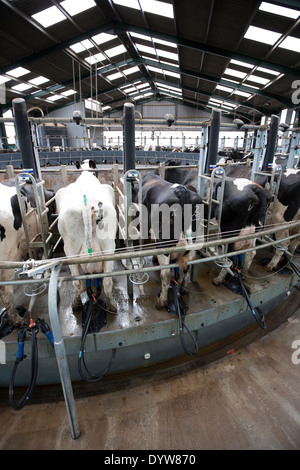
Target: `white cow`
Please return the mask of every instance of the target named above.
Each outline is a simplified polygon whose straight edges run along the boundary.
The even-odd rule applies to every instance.
[[[23,258],[28,259],[28,247],[26,242],[22,219],[17,197],[14,181],[7,180],[0,184],[0,261],[19,261]],[[12,285],[0,286],[0,304],[1,308],[5,307],[11,324],[17,327],[21,326],[24,322],[23,318],[19,316],[14,306],[14,291]],[[35,211],[28,216],[26,222],[30,241],[40,232],[40,228]],[[22,194],[26,197],[27,210],[29,211],[31,207],[36,207],[32,189],[32,185],[28,184],[21,189]],[[0,282],[9,281],[14,279],[14,269],[0,269]],[[45,202],[54,196],[54,192],[50,190],[44,190]],[[48,215],[55,212],[55,203],[50,203]]]
[[[76,181],[59,190],[56,195],[56,203],[58,215],[58,229],[64,243],[64,251],[66,256],[85,255],[92,253],[112,254],[115,250],[115,242],[117,226],[117,218],[114,203],[114,192],[111,186],[107,184],[101,184],[93,174],[87,171],[83,171]],[[80,276],[80,266],[84,273],[94,274],[103,272],[111,273],[113,269],[113,261],[95,262],[69,265],[72,276]],[[113,283],[111,277],[104,277],[103,282],[103,287],[107,300],[107,308],[116,312],[116,304],[114,300],[112,291]],[[76,294],[72,306],[74,310],[82,308],[81,295],[86,289],[85,282],[74,279],[73,284],[76,290]]]

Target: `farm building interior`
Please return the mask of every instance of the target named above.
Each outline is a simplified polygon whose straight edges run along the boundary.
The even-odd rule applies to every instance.
[[[300,404],[298,395],[300,359],[300,122],[300,0],[0,0],[0,236],[0,449],[5,450],[102,450],[104,463],[161,463],[152,451],[162,451],[177,463],[200,463],[198,450],[300,449]],[[178,240],[162,241],[161,230],[153,242],[142,231],[144,209],[166,203],[164,190],[181,201],[180,189],[192,208]],[[113,229],[113,248],[100,249],[93,238]],[[75,305],[80,281],[84,284],[79,311]],[[163,222],[174,229],[175,212]],[[10,317],[9,289],[16,317]],[[90,327],[91,312],[99,315]],[[32,225],[40,227],[31,240]],[[27,188],[34,194],[34,204],[29,199]],[[81,223],[76,225],[78,209]],[[186,271],[191,276],[185,285]]]

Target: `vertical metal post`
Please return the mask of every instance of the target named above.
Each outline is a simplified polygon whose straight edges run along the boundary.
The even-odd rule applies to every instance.
[[[294,166],[294,162],[297,149],[299,150],[300,133],[296,133],[294,131],[291,136],[291,143],[289,155],[287,165],[287,169],[295,167]],[[298,167],[299,165],[299,159],[298,161]]]
[[[125,103],[123,113],[123,162],[124,174],[130,170],[135,169],[135,108],[134,104],[130,103]]]
[[[207,159],[205,169],[205,173],[210,174],[213,169],[215,168],[217,159],[218,151],[218,144],[219,134],[221,119],[221,111],[217,109],[212,109],[211,120],[209,131],[209,135],[208,148]]]
[[[207,153],[208,131],[208,127],[204,126],[202,130],[201,144],[199,157],[198,176],[198,188],[200,197],[204,198],[205,186],[205,180],[200,176],[205,174],[205,168]]]
[[[266,134],[266,130],[263,126],[257,133],[255,139],[255,143],[254,156],[251,175],[251,179],[252,181],[256,181],[256,173],[259,169],[260,161],[262,157],[263,159],[264,147],[264,143]]]
[[[262,170],[265,171],[269,170],[272,167],[275,150],[276,148],[278,132],[280,120],[279,116],[275,115],[272,115],[271,118],[270,127],[268,135],[268,139],[267,144],[266,151],[263,163]]]
[[[59,321],[57,305],[57,294],[59,273],[62,265],[61,263],[56,263],[52,269],[49,285],[48,298],[48,303],[49,315],[54,341],[54,345],[57,362],[67,410],[71,430],[72,438],[76,439],[80,436],[80,432],[78,424],[76,408],[73,393],[69,370],[64,344]]]
[[[30,128],[28,118],[25,99],[21,98],[14,98],[12,102],[13,113],[15,118],[15,123],[18,139],[23,164],[23,168],[27,170],[32,171],[36,179],[38,178],[38,174],[33,150],[33,146],[30,132]]]

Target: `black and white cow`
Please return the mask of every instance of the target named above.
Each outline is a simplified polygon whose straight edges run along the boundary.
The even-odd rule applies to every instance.
[[[197,234],[196,225],[196,213],[198,213],[202,200],[193,187],[177,183],[173,184],[166,181],[156,174],[149,173],[143,178],[142,185],[142,204],[145,209],[147,220],[147,226],[149,230],[149,240],[154,240],[158,242],[158,246],[168,246],[168,242],[176,243],[177,246],[183,246],[187,243],[192,243],[192,236]],[[182,273],[181,293],[183,292],[188,281],[189,267],[187,263],[194,258],[195,254],[194,250],[187,250],[186,252],[158,255],[158,261],[161,266],[165,266],[172,262],[177,262]],[[161,293],[157,300],[156,307],[161,308],[167,306],[167,294],[170,283],[171,275],[170,269],[163,269],[160,271],[161,283]],[[133,191],[133,202],[137,203],[137,194]]]
[[[294,222],[300,219],[300,169],[296,168],[288,169],[284,168],[281,178],[277,197],[269,208],[270,219],[270,224],[276,225]],[[291,240],[286,240],[280,243],[283,249],[287,249],[292,254],[294,253],[298,245],[300,236],[300,227],[296,227],[292,229],[287,228],[276,233],[276,238],[281,239],[286,238],[290,235],[295,235],[299,232],[299,237],[296,237]],[[225,170],[226,174],[233,176],[246,177],[250,177],[251,172],[251,168],[249,167],[229,165]],[[266,269],[269,271],[276,269],[283,255],[283,251],[278,249],[277,249],[269,263],[267,264]],[[266,184],[267,176],[263,175],[258,175],[258,182],[262,185]],[[284,163],[284,159],[280,159],[280,164]]]
[[[252,234],[256,232],[257,228],[263,223],[267,209],[272,199],[271,194],[261,186],[252,182],[249,178],[244,177],[240,178],[234,178],[226,177],[225,182],[221,220],[221,234],[223,238],[232,236]],[[198,183],[198,169],[192,169],[172,168],[172,165],[165,168],[165,179],[171,182],[178,182],[184,184],[188,183],[196,187]],[[255,237],[242,242],[240,241],[229,247],[229,251],[235,251],[245,249],[253,248],[253,250],[246,252],[243,258],[243,272],[247,274],[255,255]],[[212,281],[216,285],[221,284],[225,279],[227,273],[226,269],[221,269],[220,274]],[[212,208],[212,216],[219,220],[219,205],[213,203]],[[214,199],[221,182],[217,182],[214,189]]]
[[[20,261],[25,258],[28,259],[28,247],[26,241],[20,209],[14,180],[4,180],[0,185],[0,260],[3,261]],[[19,315],[14,306],[13,285],[0,286],[0,296],[1,308],[5,307],[11,324],[18,327],[24,323],[23,318]],[[27,218],[26,223],[30,241],[41,231],[37,217],[34,211]],[[28,211],[36,205],[31,184],[27,184],[21,188],[21,192],[25,199]],[[11,269],[0,269],[0,279],[2,282],[14,279],[14,271]],[[48,208],[48,221],[51,222],[50,215],[55,213],[55,202],[51,202]],[[50,190],[44,190],[45,202],[49,201],[54,195],[54,191]]]
[[[83,171],[76,181],[63,188],[59,189],[56,195],[56,202],[58,214],[58,230],[64,242],[64,251],[66,256],[85,255],[92,253],[113,254],[115,250],[115,242],[117,227],[117,218],[114,203],[114,190],[109,184],[101,184],[93,174],[87,171]],[[113,269],[113,261],[93,262],[88,263],[70,265],[71,276],[79,276],[81,268],[85,274],[102,273],[111,273]],[[107,299],[107,306],[109,310],[116,311],[116,304],[113,298],[113,282],[111,277],[104,277],[103,282],[103,289]],[[81,295],[86,289],[85,282],[74,279],[73,284],[76,290],[76,294],[72,306],[74,310],[82,308]]]

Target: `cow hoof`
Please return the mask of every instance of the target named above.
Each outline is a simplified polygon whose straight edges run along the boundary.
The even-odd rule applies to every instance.
[[[187,294],[189,292],[186,286],[181,285],[180,288],[180,293],[183,294]]]
[[[266,267],[266,269],[268,272],[272,272],[274,268],[273,265],[268,264]]]
[[[165,307],[166,307],[167,303],[162,301],[159,297],[158,300],[157,300],[155,305],[157,309],[161,309]]]
[[[219,279],[218,278],[214,278],[212,281],[212,283],[216,286],[220,286],[221,283]]]
[[[21,328],[24,324],[27,321],[16,313],[13,313],[8,315],[10,324],[15,327],[17,328]]]
[[[117,305],[115,301],[111,300],[110,300],[107,305],[107,310],[112,313],[116,313],[117,311]]]

